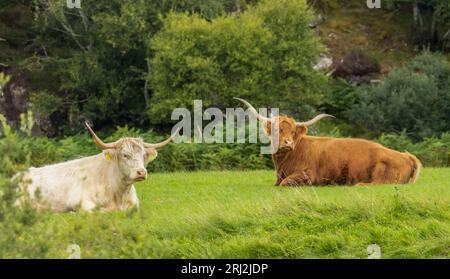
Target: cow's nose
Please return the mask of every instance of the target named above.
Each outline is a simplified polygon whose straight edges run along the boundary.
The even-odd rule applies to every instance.
[[[141,169],[137,170],[137,177],[141,178],[145,178],[147,175],[147,170],[145,169]]]
[[[291,146],[292,146],[293,142],[292,140],[285,140],[286,145]]]

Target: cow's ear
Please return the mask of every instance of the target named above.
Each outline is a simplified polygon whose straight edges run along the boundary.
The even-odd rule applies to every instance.
[[[302,124],[298,124],[300,125],[296,125],[296,136],[298,137],[302,137],[307,134],[308,129],[306,125]]]
[[[156,149],[154,148],[146,148],[145,151],[146,151],[145,158],[145,162],[146,164],[152,161],[156,158],[158,154]]]

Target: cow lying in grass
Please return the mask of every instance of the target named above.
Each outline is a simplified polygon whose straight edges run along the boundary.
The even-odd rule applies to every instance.
[[[258,119],[264,123],[264,127],[272,142],[278,134],[279,149],[272,156],[277,176],[276,185],[288,186],[303,185],[349,185],[409,183],[414,183],[418,177],[421,167],[420,161],[414,156],[408,153],[402,153],[373,142],[361,139],[336,138],[307,136],[308,127],[314,124],[323,118],[331,116],[322,114],[307,122],[297,122],[292,118],[284,116],[269,118],[260,115],[252,105],[243,99],[236,98],[245,104]],[[278,121],[278,133],[271,133],[273,121]]]
[[[160,143],[154,144],[145,143],[141,138],[122,138],[112,143],[104,143],[86,123],[87,128],[92,136],[97,146],[104,151],[100,154],[57,164],[36,168],[31,168],[22,176],[21,188],[27,191],[29,200],[36,209],[49,209],[56,212],[74,211],[80,209],[84,211],[90,211],[97,209],[102,211],[123,210],[139,206],[139,200],[133,183],[147,179],[146,165],[157,157],[157,149],[163,147],[173,140],[173,136]],[[18,202],[25,202],[24,197]]]

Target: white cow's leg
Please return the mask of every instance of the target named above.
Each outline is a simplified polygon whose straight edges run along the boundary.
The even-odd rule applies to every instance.
[[[136,190],[134,185],[131,185],[130,189],[126,195],[125,199],[124,200],[124,210],[134,208],[138,209],[139,207],[139,201]]]
[[[88,212],[90,212],[96,208],[96,204],[93,202],[89,200],[86,200],[82,202],[81,207],[82,210]]]

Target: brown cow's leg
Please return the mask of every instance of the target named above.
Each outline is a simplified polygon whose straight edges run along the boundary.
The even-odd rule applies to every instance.
[[[275,186],[280,186],[280,185],[283,180],[283,178],[279,176],[277,176],[277,179],[275,183]]]
[[[312,185],[312,183],[311,179],[307,176],[305,172],[301,172],[303,173],[299,173],[293,174],[285,178],[280,184],[282,186],[297,186]]]

